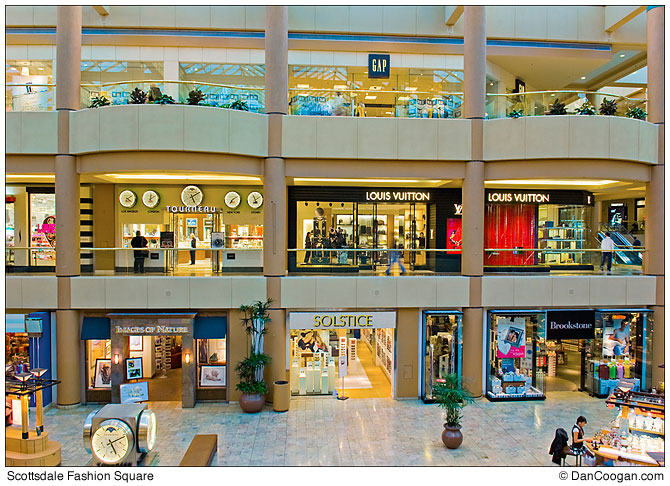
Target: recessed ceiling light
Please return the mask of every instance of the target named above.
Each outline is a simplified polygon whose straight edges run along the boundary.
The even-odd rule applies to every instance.
[[[586,76],[582,76],[581,79],[584,80],[586,79]]]
[[[417,91],[418,88],[416,87],[406,87],[406,91],[410,91],[412,92]]]
[[[625,57],[625,54],[620,54],[619,57],[621,58]]]
[[[429,183],[436,184],[442,182],[441,180],[429,180],[407,179],[368,179],[346,178],[294,178],[294,182],[347,182],[352,183],[356,182],[373,183]]]
[[[550,95],[553,97],[556,95],[553,93]]]
[[[376,100],[377,96],[373,95],[367,95],[366,97],[365,95],[365,100]]]
[[[494,84],[494,82],[492,82],[491,81],[490,86],[493,86]]]
[[[333,89],[338,90],[347,90],[348,88],[348,86],[346,85],[335,85],[334,84]]]

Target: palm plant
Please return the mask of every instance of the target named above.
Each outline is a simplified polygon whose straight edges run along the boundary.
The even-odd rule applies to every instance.
[[[96,96],[91,99],[91,103],[88,108],[97,108],[102,106],[106,106],[110,105],[110,101],[104,96]]]
[[[466,406],[474,401],[472,395],[462,386],[461,379],[457,374],[450,374],[443,377],[443,380],[436,383],[433,389],[436,401],[439,406],[445,410],[445,422],[447,426],[455,428],[460,427],[462,417],[461,410]]]
[[[626,117],[642,120],[646,120],[647,113],[640,108],[638,107],[630,107],[626,112]]]
[[[566,115],[567,111],[565,107],[565,104],[563,103],[558,99],[556,99],[554,103],[550,106],[550,110],[549,113],[551,115]]]
[[[154,104],[160,104],[164,105],[169,104],[175,104],[175,100],[170,95],[164,94],[157,98],[154,102]]]
[[[523,116],[523,109],[518,109],[520,110],[514,110],[510,112],[507,116],[510,118],[519,118]]]
[[[250,347],[249,352],[246,358],[237,364],[235,370],[239,377],[240,381],[235,388],[245,394],[259,394],[263,395],[267,393],[268,389],[264,381],[264,367],[271,362],[271,357],[263,353],[263,346],[264,336],[267,332],[266,326],[271,320],[268,313],[268,309],[273,300],[269,299],[265,302],[259,301],[255,302],[249,305],[242,305],[239,310],[245,314],[242,320],[242,324],[245,328],[246,332],[250,339]]]
[[[243,111],[249,111],[249,108],[246,102],[242,100],[235,100],[230,106],[231,109]]]

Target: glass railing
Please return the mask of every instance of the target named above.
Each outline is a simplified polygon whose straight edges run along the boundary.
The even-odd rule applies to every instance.
[[[265,113],[265,91],[263,86],[253,86],[233,85],[187,81],[153,80],[130,80],[118,82],[81,84],[81,108],[92,108],[111,105],[142,104],[183,104],[235,109],[259,113]]]
[[[6,112],[38,112],[51,111],[55,110],[55,84],[10,83],[6,83]]]
[[[551,90],[520,93],[504,94],[498,94],[486,93],[486,114],[488,119],[509,117],[514,118],[526,116],[558,115],[562,114],[573,115],[600,115],[625,116],[642,119],[646,119],[646,99],[628,97],[620,95],[598,91],[560,90]],[[595,105],[588,103],[587,96],[595,101]]]
[[[149,248],[145,249],[121,248],[81,248],[82,275],[132,275],[143,267],[144,274],[170,276],[222,276],[240,274],[262,274],[262,248],[240,248],[216,250],[197,248],[195,262],[191,264],[192,248]],[[291,275],[416,275],[460,275],[461,249],[316,248],[312,249],[288,249],[288,268]],[[484,250],[484,273],[541,274],[599,274],[604,251],[600,249],[492,248]],[[55,271],[55,248],[33,247],[6,247],[6,273],[39,274]],[[612,262],[612,274],[641,275],[645,247],[615,246]],[[135,260],[136,251],[146,251],[141,264]]]

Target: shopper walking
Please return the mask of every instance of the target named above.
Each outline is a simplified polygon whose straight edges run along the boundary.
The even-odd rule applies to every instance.
[[[605,262],[607,262],[607,272],[611,274],[612,258],[613,254],[612,253],[615,247],[614,241],[611,238],[609,232],[605,232],[605,237],[601,243],[601,251],[602,249],[600,270],[603,271],[604,269]]]
[[[196,257],[196,251],[195,249],[197,245],[197,241],[195,236],[192,232],[191,237],[190,244],[191,248],[190,253],[191,265],[195,265]]]
[[[305,246],[306,252],[305,250],[304,264],[309,264],[310,262],[311,255],[311,251],[308,250],[312,248],[312,234],[313,233],[309,232],[306,234],[305,241]]]
[[[148,254],[147,250],[134,250],[134,273],[145,273],[144,266],[144,260]],[[136,231],[136,236],[132,238],[131,243],[131,248],[147,248],[148,244],[148,240],[143,236],[142,236],[140,231]]]
[[[395,264],[396,262],[400,267],[401,271],[401,275],[406,274],[406,269],[403,263],[402,258],[401,252],[397,250],[393,249],[388,249],[388,267],[385,272],[386,275],[390,275],[390,272]]]

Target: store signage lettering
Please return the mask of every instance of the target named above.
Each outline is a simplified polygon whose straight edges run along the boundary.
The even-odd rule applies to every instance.
[[[159,325],[157,326],[115,326],[115,333],[118,334],[142,335],[149,334],[189,334],[189,328],[185,326],[163,326]]]
[[[454,204],[455,211],[455,215],[462,215],[463,207],[463,205],[461,204]]]
[[[214,213],[218,212],[216,206],[166,206],[166,210],[171,213]]]
[[[595,311],[591,310],[576,310],[572,311],[547,311],[547,340],[566,339],[593,339],[595,336]]]
[[[498,192],[492,192],[487,194],[487,202],[504,202],[527,203],[549,203],[550,199],[549,194],[535,193],[520,193]]]
[[[390,78],[390,54],[369,54],[368,69],[368,78]]]
[[[37,233],[51,234],[55,233],[56,229],[55,224],[43,224],[37,226]]]
[[[366,200],[369,201],[430,201],[430,193],[428,192],[391,191],[366,191]]]
[[[395,312],[351,312],[344,311],[340,312],[292,312],[289,316],[289,324],[291,329],[351,329],[366,328],[370,329],[375,328],[395,328]]]

